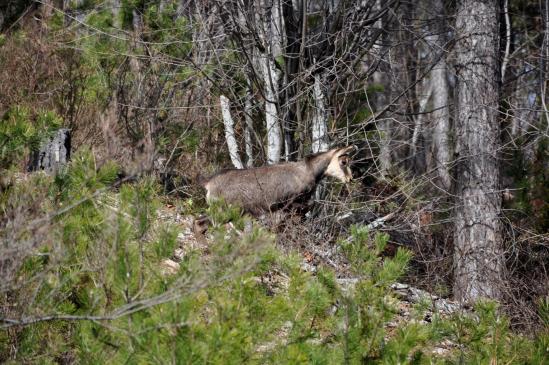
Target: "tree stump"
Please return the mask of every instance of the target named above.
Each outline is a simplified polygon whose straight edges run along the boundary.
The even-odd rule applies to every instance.
[[[37,171],[42,170],[49,174],[55,174],[69,161],[70,157],[71,142],[70,129],[59,129],[48,139],[43,142],[38,150],[32,153],[28,168],[29,171]]]

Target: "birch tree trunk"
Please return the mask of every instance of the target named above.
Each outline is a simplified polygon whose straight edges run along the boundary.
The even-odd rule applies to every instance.
[[[328,113],[326,107],[326,97],[323,88],[322,75],[317,73],[314,77],[313,95],[314,101],[314,108],[311,128],[312,130],[312,153],[324,152],[328,150],[329,146],[327,120],[328,122]]]
[[[446,189],[450,189],[451,185],[451,179],[449,170],[451,142],[450,137],[449,88],[447,77],[447,66],[445,53],[445,48],[446,18],[444,15],[444,5],[442,0],[431,0],[430,7],[435,17],[435,22],[430,36],[427,40],[431,46],[436,64],[430,74],[432,97],[432,104],[433,110],[432,117],[434,125],[432,144],[433,154],[441,186]]]
[[[220,104],[224,126],[225,133],[225,137],[231,160],[233,164],[237,169],[241,169],[244,167],[239,155],[238,149],[238,145],[236,139],[234,129],[234,122],[231,114],[230,107],[230,103],[228,98],[221,94],[220,99]]]
[[[265,112],[267,136],[267,160],[268,164],[274,164],[279,162],[282,151],[282,136],[278,111],[279,90],[278,89],[281,73],[276,67],[275,58],[281,51],[281,43],[280,26],[282,22],[277,0],[266,0],[261,2],[262,14],[258,15],[263,28],[260,34],[262,40],[264,51],[258,54],[259,70],[264,83]]]
[[[501,197],[499,191],[499,172],[497,156],[499,144],[498,103],[499,94],[498,35],[499,30],[497,1],[463,0],[458,4],[456,23],[456,72],[457,80],[456,137],[456,154],[458,159],[456,197],[456,214],[454,248],[454,296],[462,302],[472,302],[482,297],[496,298],[500,296],[504,265],[499,216],[501,209]]]
[[[450,151],[451,147],[450,132],[449,97],[449,87],[447,79],[447,66],[446,61],[443,56],[431,72],[431,83],[433,111],[432,116],[434,124],[433,137],[433,154],[441,185],[444,189],[450,189],[452,183],[449,168],[450,160],[451,156]]]
[[[328,136],[328,129],[327,125],[328,119],[328,115],[326,107],[326,99],[324,90],[322,73],[316,73],[314,76],[313,93],[314,107],[311,127],[312,149],[313,153],[325,152],[329,149]],[[316,188],[315,197],[315,201],[321,201],[326,193],[326,187],[323,181]],[[317,206],[321,208],[322,204]]]
[[[411,143],[411,156],[415,159],[414,168],[416,173],[423,173],[425,170],[425,158],[424,143],[421,143],[420,138],[424,133],[427,105],[432,97],[433,90],[431,80],[426,78],[420,83],[418,83],[418,90],[416,93],[418,96],[418,114],[414,119],[414,128]]]
[[[252,99],[253,101],[252,88],[251,84],[248,80],[248,84],[244,108],[244,114],[245,124],[244,129],[245,147],[246,157],[247,155],[246,166],[248,167],[252,167],[254,163],[252,134],[253,132],[253,119],[252,121],[253,106]]]
[[[261,67],[261,72],[264,83],[265,107],[265,112],[267,135],[267,159],[269,164],[274,164],[279,162],[282,150],[282,139],[280,126],[277,109],[278,88],[278,84],[280,77],[280,73],[276,68],[273,59],[272,61],[268,55],[261,55],[259,60]]]
[[[420,174],[430,171],[436,171],[436,181],[439,186],[446,190],[450,189],[451,179],[449,171],[450,155],[450,147],[449,88],[447,73],[446,53],[447,53],[445,36],[447,30],[445,10],[442,0],[424,0],[417,9],[418,17],[422,22],[423,42],[418,42],[418,70],[417,77],[421,77],[428,70],[427,76],[416,85],[416,96],[418,100],[418,114],[414,117],[415,125],[411,145],[411,155],[414,159],[414,173]],[[429,130],[428,126],[433,126]]]

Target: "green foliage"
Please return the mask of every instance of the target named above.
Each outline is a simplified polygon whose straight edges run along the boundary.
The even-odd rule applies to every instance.
[[[549,353],[549,348],[542,349],[538,346],[543,340],[547,341],[547,334],[541,333],[539,337],[533,341],[523,337],[512,334],[509,328],[509,320],[499,312],[497,302],[481,301],[476,304],[474,314],[460,315],[456,313],[450,321],[440,321],[437,330],[446,335],[457,344],[458,349],[452,362],[457,364],[466,363],[482,364],[487,363],[546,364]]]
[[[376,83],[372,83],[368,85],[367,92],[369,95],[373,95],[377,93],[381,93],[385,91],[384,85],[382,84]]]
[[[146,178],[113,191],[110,187],[116,179],[118,168],[114,163],[97,164],[92,151],[84,149],[74,155],[69,167],[54,178],[39,174],[9,189],[2,208],[5,216],[26,218],[14,219],[9,231],[0,231],[6,254],[21,249],[7,275],[16,279],[0,301],[1,308],[18,308],[1,314],[13,318],[42,318],[46,316],[74,316],[72,320],[46,320],[0,332],[0,359],[26,363],[54,363],[68,358],[81,363],[152,363],[277,364],[311,363],[326,364],[502,363],[543,364],[548,354],[549,335],[544,333],[532,340],[510,333],[509,322],[491,301],[479,303],[472,314],[457,314],[447,320],[435,314],[431,323],[420,322],[431,303],[420,303],[413,310],[413,320],[390,326],[399,311],[399,302],[393,296],[391,286],[405,271],[411,257],[409,251],[399,250],[393,258],[381,258],[389,237],[380,233],[373,236],[362,226],[353,227],[350,236],[339,243],[350,264],[352,280],[340,281],[333,270],[322,266],[314,273],[303,271],[299,255],[281,252],[273,244],[275,237],[237,209],[220,201],[212,203],[207,212],[213,223],[209,230],[212,238],[206,254],[190,250],[181,261],[177,270],[167,273],[163,263],[180,244],[178,227],[158,220],[156,212],[159,207],[156,184]],[[455,350],[440,359],[429,350],[445,339],[455,343]],[[549,318],[547,301],[542,301],[539,308],[543,318]],[[26,244],[33,237],[33,245]]]
[[[19,163],[22,158],[29,153],[30,150],[34,150],[38,148],[41,141],[49,135],[53,131],[61,126],[62,122],[61,118],[51,111],[40,111],[37,115],[33,117],[28,108],[16,106],[6,112],[0,121],[0,168],[7,169],[13,165]]]

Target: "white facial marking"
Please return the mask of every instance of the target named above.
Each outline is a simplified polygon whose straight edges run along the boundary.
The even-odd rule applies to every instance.
[[[346,148],[337,151],[334,153],[328,166],[324,174],[336,178],[344,183],[348,183],[352,178],[352,174],[348,166],[348,157],[343,156],[350,148]]]

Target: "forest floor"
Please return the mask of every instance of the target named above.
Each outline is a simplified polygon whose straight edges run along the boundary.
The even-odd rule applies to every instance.
[[[386,299],[399,309],[393,320],[386,325],[387,339],[394,335],[396,330],[404,324],[416,323],[423,324],[429,323],[434,315],[444,318],[459,312],[464,313],[470,313],[470,308],[461,306],[456,302],[438,296],[404,283],[396,283],[392,285],[394,297]],[[206,260],[209,253],[209,245],[213,239],[208,232],[203,234],[195,232],[195,216],[187,214],[176,203],[165,203],[158,211],[158,222],[177,226],[181,229],[177,237],[178,245],[171,257],[165,258],[161,264],[161,272],[165,275],[175,275],[179,269],[179,263],[191,252],[199,252]],[[326,264],[326,261],[337,262],[338,258],[331,258],[325,255],[321,258],[315,257],[311,250],[296,247],[301,259],[301,269],[313,275],[319,265]],[[289,278],[280,272],[270,271],[268,275],[256,279],[267,286],[271,292],[276,293],[284,292],[289,286]],[[431,348],[432,353],[441,356],[449,355],[458,345],[448,340],[444,340]],[[347,269],[338,270],[336,266],[337,280],[343,289],[354,285],[359,279],[350,276]],[[257,351],[267,351],[275,346],[283,345],[289,328],[281,328],[278,337],[278,343],[265,343]],[[236,229],[230,221],[223,226],[227,231]],[[333,312],[337,310],[338,303],[334,303]],[[417,306],[422,306],[422,310],[418,310]],[[333,263],[328,265],[334,267]]]

